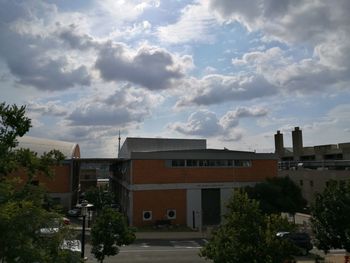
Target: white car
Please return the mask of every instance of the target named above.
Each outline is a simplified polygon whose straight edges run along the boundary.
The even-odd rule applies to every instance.
[[[80,254],[81,250],[81,242],[78,240],[63,240],[63,242],[61,246],[61,249],[64,249],[69,250],[73,252],[79,252]]]

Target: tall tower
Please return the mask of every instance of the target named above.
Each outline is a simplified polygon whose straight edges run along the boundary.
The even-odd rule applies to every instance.
[[[297,161],[299,161],[301,156],[303,152],[303,147],[302,132],[299,127],[295,127],[294,131],[292,131],[292,135],[293,151],[294,160]]]
[[[275,152],[279,157],[279,158],[283,157],[284,153],[284,147],[283,134],[278,130],[276,134],[274,135],[275,145]]]
[[[119,157],[121,146],[121,142],[120,131],[119,129],[118,143],[118,157]]]

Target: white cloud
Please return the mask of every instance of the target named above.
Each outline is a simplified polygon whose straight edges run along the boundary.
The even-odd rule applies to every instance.
[[[229,101],[233,101],[248,100],[276,94],[277,91],[274,85],[268,82],[263,76],[259,75],[245,76],[243,75],[229,76],[217,74],[208,75],[200,79],[193,78],[188,80],[182,85],[185,85],[187,92],[180,98],[175,107],[182,107],[194,105],[208,105],[217,104]]]
[[[214,38],[214,34],[211,32],[217,24],[213,15],[208,12],[208,8],[206,4],[202,3],[197,3],[192,5],[188,5],[182,10],[181,15],[179,19],[175,24],[171,24],[166,26],[162,26],[157,29],[158,36],[161,41],[173,44],[177,44],[191,42],[213,42]]]
[[[48,101],[48,102],[44,104],[36,102],[32,101],[34,102],[29,102],[27,105],[27,109],[29,112],[38,113],[42,115],[64,116],[67,115],[68,111],[68,110],[65,106],[61,105],[60,101]]]
[[[106,43],[100,50],[96,63],[96,67],[105,81],[116,81],[120,80],[129,81],[133,83],[138,84],[151,90],[158,90],[170,88],[175,80],[183,78],[184,74],[183,69],[177,61],[182,59],[177,57],[163,49],[155,47],[145,46],[140,47],[137,51],[132,50],[121,44],[116,44]],[[183,58],[187,61],[188,57]]]
[[[226,112],[220,119],[215,112],[207,110],[199,110],[192,113],[184,123],[178,122],[168,125],[168,129],[176,131],[182,134],[195,136],[214,137],[218,137],[224,141],[240,140],[242,138],[242,134],[241,129],[237,127],[241,118],[258,117],[262,117],[266,116],[268,112],[267,109],[255,107],[251,108],[243,107],[239,107],[234,110]]]
[[[129,125],[143,122],[145,118],[151,114],[151,110],[157,106],[163,101],[163,96],[152,94],[143,90],[133,88],[128,85],[120,89],[116,90],[114,93],[106,97],[99,98],[98,96],[93,99],[89,98],[81,101],[72,111],[67,118],[70,121],[68,125],[75,126],[113,126],[126,127]]]

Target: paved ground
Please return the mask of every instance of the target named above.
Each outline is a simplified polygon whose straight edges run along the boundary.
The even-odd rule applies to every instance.
[[[176,240],[154,239],[138,239],[131,245],[122,247],[119,254],[115,256],[107,258],[104,262],[109,263],[115,262],[126,263],[156,263],[160,262],[173,263],[200,263],[209,262],[198,256],[199,250],[207,240],[203,239],[188,239]],[[88,262],[98,262],[90,253],[91,246],[86,245],[86,256],[88,256]]]

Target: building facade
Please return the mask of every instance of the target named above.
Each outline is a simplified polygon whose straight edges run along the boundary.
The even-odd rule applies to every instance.
[[[43,186],[54,203],[62,205],[65,209],[69,209],[77,203],[79,188],[79,166],[80,150],[79,145],[75,143],[37,138],[28,136],[24,136],[18,139],[18,148],[25,148],[37,153],[39,156],[52,150],[58,150],[64,154],[65,159],[62,164],[51,167],[53,172],[53,177],[48,177],[41,174],[36,175],[32,183]],[[20,177],[24,183],[27,179],[26,170],[20,169],[14,173],[14,175]]]
[[[177,144],[176,150],[156,151],[145,151],[140,152],[130,150],[128,158],[117,159],[113,168],[114,174],[111,186],[118,193],[122,211],[127,215],[130,224],[136,226],[154,225],[158,222],[167,221],[177,225],[186,225],[192,228],[198,228],[205,225],[218,225],[226,211],[226,204],[234,189],[254,184],[262,181],[269,177],[277,176],[277,159],[274,154],[268,154],[238,151],[206,149],[204,146],[199,149],[187,149],[181,150]],[[157,139],[170,141],[172,139]]]
[[[79,161],[80,165],[79,166],[79,170],[80,192],[82,193],[92,187],[108,186],[109,180],[112,175],[110,168],[114,162],[115,158],[81,158]]]
[[[296,184],[300,187],[304,198],[308,201],[309,204],[313,202],[316,194],[322,192],[331,179],[341,183],[350,180],[350,143],[345,143],[324,145],[320,145],[308,147],[303,146],[302,130],[298,127],[296,127],[292,132],[292,148],[284,147],[283,134],[279,131],[274,135],[275,141],[275,152],[279,159],[279,163],[278,176],[288,176]]]

